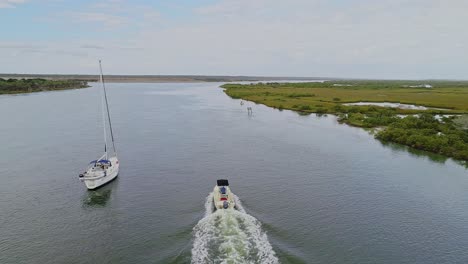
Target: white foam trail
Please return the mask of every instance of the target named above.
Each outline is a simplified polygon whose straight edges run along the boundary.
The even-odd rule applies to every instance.
[[[243,207],[241,202],[238,196],[234,194],[233,193],[234,201],[235,201],[237,210],[238,210],[243,213],[246,213],[244,208]]]
[[[213,263],[217,263],[221,264],[228,263],[251,263],[274,264],[279,263],[265,233],[261,228],[261,223],[253,217],[245,213],[239,198],[235,195],[236,206],[238,210],[226,209],[214,211],[213,200],[213,193],[209,193],[205,203],[205,217],[198,222],[194,229],[194,234],[195,238],[192,250],[192,264]]]
[[[207,197],[205,203],[205,217],[206,217],[212,214],[214,210],[213,197],[213,192],[211,192]]]

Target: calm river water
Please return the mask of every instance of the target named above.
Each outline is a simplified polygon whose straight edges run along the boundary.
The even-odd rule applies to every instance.
[[[121,169],[117,180],[97,191],[87,191],[77,177],[90,160],[98,158],[103,150],[99,89],[95,88],[0,97],[0,263],[310,263],[468,263],[468,169],[452,161],[409,151],[397,146],[383,146],[364,130],[337,124],[334,117],[302,116],[290,111],[280,111],[251,103],[243,105],[225,95],[217,83],[186,84],[109,84],[108,93]],[[207,201],[217,178],[229,178],[233,191],[242,203],[241,211],[211,213]],[[253,107],[253,116],[247,116],[247,106]]]

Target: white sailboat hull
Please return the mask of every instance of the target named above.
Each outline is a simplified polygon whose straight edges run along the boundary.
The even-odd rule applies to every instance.
[[[89,168],[83,175],[81,179],[85,184],[88,189],[92,190],[100,187],[113,180],[118,176],[119,172],[119,162],[116,156],[109,159],[112,165],[105,169],[97,168],[99,169],[93,168]]]
[[[84,182],[86,186],[89,190],[93,190],[102,186],[116,178],[118,176],[118,172],[113,172],[115,173],[108,174],[108,175],[98,179],[84,179]]]

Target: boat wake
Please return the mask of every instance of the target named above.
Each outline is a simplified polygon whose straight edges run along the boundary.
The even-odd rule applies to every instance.
[[[192,250],[192,264],[211,263],[257,263],[274,264],[279,263],[264,231],[262,231],[260,222],[255,218],[246,213],[238,197],[234,195],[237,210],[232,209],[214,210],[213,199],[213,193],[209,193],[205,203],[205,215],[194,228],[194,242]]]

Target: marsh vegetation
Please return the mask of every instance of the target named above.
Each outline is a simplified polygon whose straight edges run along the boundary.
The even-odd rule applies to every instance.
[[[301,113],[337,114],[339,122],[365,128],[377,128],[375,134],[376,138],[384,142],[394,142],[414,148],[440,154],[457,159],[468,161],[468,130],[466,113],[468,113],[468,82],[432,81],[428,84],[415,81],[335,81],[333,82],[294,83],[261,83],[244,85],[238,84],[226,84],[222,86],[227,94],[233,98],[240,98],[280,109],[288,109],[297,111]],[[348,105],[357,102],[388,102],[420,106],[422,107],[384,107],[376,105]],[[451,117],[435,118],[438,114],[451,114]]]
[[[6,79],[0,78],[0,94],[8,94],[25,93],[45,91],[58,90],[74,89],[79,88],[84,88],[88,87],[87,81],[77,80],[48,80],[39,78],[29,79],[12,79],[14,78]]]
[[[226,88],[226,93],[233,98],[240,98],[274,107],[314,113],[320,112],[329,113],[356,112],[366,112],[374,107],[368,105],[356,106],[344,105],[348,103],[369,102],[385,102],[407,104],[429,107],[431,112],[442,113],[468,113],[468,81],[431,81],[431,88],[417,86],[422,82],[412,81],[327,81],[325,82],[293,83],[266,83],[244,84],[225,84],[221,87]],[[409,114],[427,112],[427,110],[413,109],[396,109],[399,114]]]

